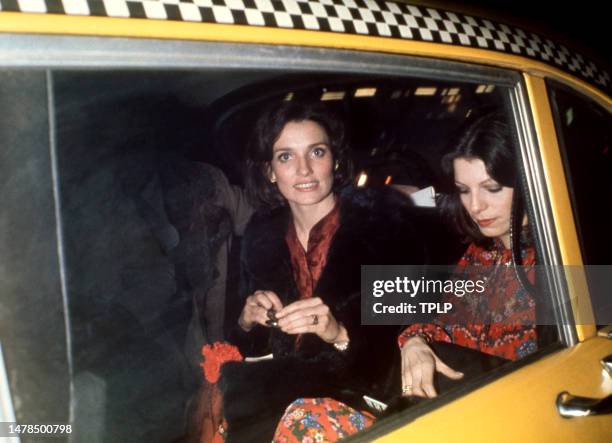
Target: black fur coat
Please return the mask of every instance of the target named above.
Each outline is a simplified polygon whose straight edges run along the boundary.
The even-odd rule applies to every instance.
[[[297,352],[294,345],[296,337],[274,329],[257,326],[246,334],[237,325],[233,338],[244,356],[260,356],[272,352],[275,359],[253,363],[227,363],[223,369],[222,387],[224,394],[224,407],[232,441],[270,441],[276,422],[286,407],[294,400],[301,397],[332,397],[357,406],[356,400],[363,394],[384,396],[386,391],[397,388],[398,380],[390,380],[390,368],[397,365],[399,354],[396,342],[398,327],[361,326],[361,264],[423,264],[425,248],[412,223],[412,210],[406,198],[396,192],[347,188],[340,195],[340,226],[331,243],[326,264],[314,292],[331,310],[336,319],[346,327],[350,341],[348,352],[340,352],[314,334],[304,334]],[[291,268],[290,255],[284,238],[291,218],[288,208],[278,208],[272,212],[255,214],[246,230],[241,255],[241,292],[244,299],[256,290],[270,290],[276,292],[284,306],[299,299]]]

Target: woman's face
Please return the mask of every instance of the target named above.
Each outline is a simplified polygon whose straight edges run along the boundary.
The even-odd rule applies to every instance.
[[[272,159],[270,163],[270,179],[277,184],[279,190],[291,207],[297,206],[308,206],[322,204],[333,203],[332,187],[333,183],[333,159],[328,136],[326,132],[318,123],[308,120],[296,122],[290,122],[285,125],[273,147]]]
[[[506,247],[509,247],[509,236],[513,189],[502,185],[489,176],[483,161],[477,158],[458,158],[453,161],[454,177],[462,204],[472,219],[478,226],[482,234],[487,237],[500,238]]]

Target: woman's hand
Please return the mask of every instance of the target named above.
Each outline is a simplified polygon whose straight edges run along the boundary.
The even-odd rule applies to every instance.
[[[463,377],[463,373],[456,371],[448,366],[441,360],[437,357],[433,351],[423,338],[416,336],[408,340],[401,349],[402,371],[402,395],[407,396],[412,395],[430,398],[437,396],[433,381],[434,371],[438,372],[453,380],[457,380]]]
[[[251,296],[247,297],[246,301],[238,321],[239,324],[242,329],[247,332],[251,330],[256,324],[259,324],[268,327],[267,320],[269,320],[267,313],[269,309],[273,309],[277,312],[282,310],[283,306],[277,294],[271,291],[257,290]]]
[[[325,342],[330,343],[348,340],[347,331],[335,318],[331,312],[328,306],[323,303],[321,299],[317,297],[315,297],[293,302],[275,314],[278,320],[279,329],[288,334],[315,333]]]

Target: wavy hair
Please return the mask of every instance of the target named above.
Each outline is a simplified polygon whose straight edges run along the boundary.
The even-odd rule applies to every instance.
[[[245,158],[245,183],[247,191],[252,200],[268,207],[273,207],[285,205],[286,201],[279,191],[276,185],[270,182],[268,174],[273,155],[273,146],[287,123],[294,122],[313,121],[321,126],[325,131],[329,139],[332,157],[335,163],[333,187],[332,192],[337,193],[340,189],[351,181],[353,169],[348,146],[344,121],[327,107],[319,102],[282,101],[269,106],[258,119],[254,127],[251,141],[247,147]]]
[[[472,219],[461,202],[460,195],[455,183],[453,163],[455,159],[461,158],[470,159],[479,159],[483,161],[488,175],[503,186],[514,188],[516,181],[516,161],[511,133],[508,123],[501,112],[490,112],[468,121],[462,128],[451,144],[451,149],[443,157],[441,162],[442,174],[442,187],[438,202],[442,213],[456,230],[461,235],[468,241],[473,241],[482,245],[490,244],[491,239],[486,238]]]

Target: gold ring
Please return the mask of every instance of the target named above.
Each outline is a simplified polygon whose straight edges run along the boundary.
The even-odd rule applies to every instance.
[[[319,322],[318,315],[314,314],[316,315],[313,315],[312,325],[318,325]]]
[[[402,393],[407,394],[411,393],[412,391],[412,386],[408,385],[402,388]]]

